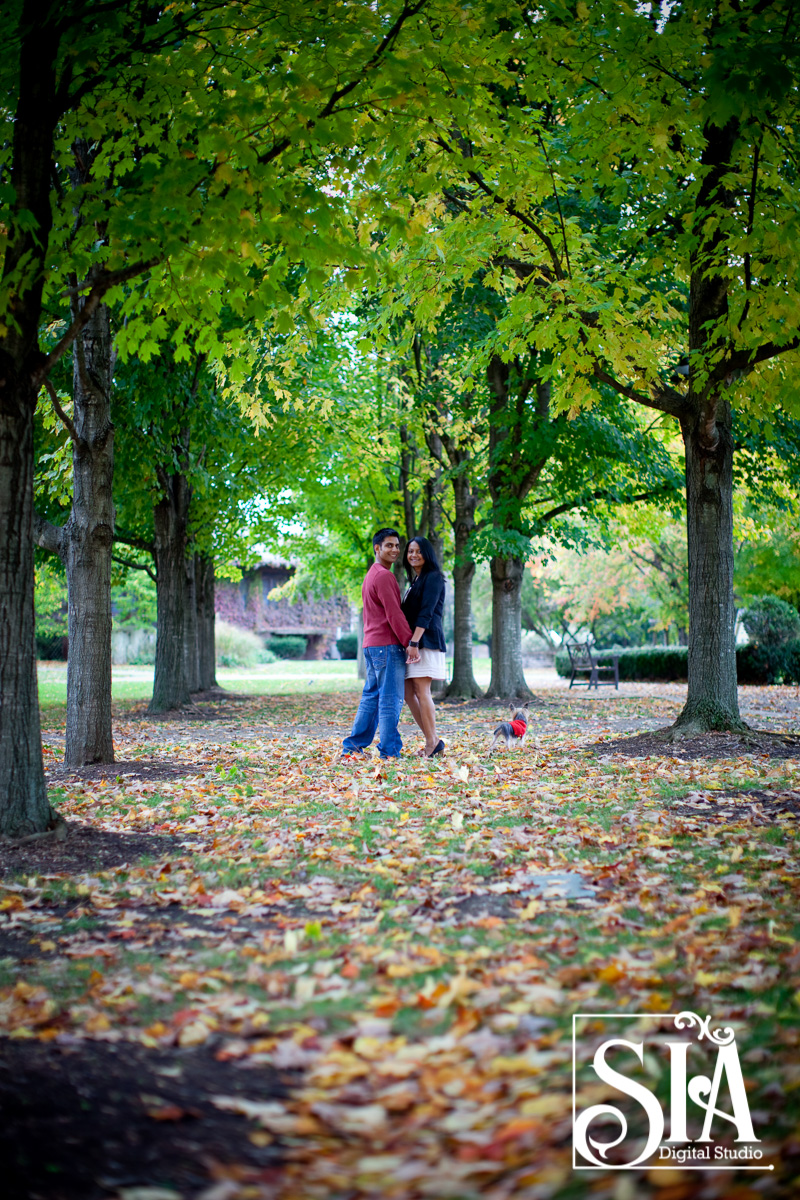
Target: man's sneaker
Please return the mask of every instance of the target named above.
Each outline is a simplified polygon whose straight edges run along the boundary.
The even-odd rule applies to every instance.
[[[350,752],[343,752],[340,756],[339,761],[343,762],[363,760],[367,757],[363,752],[352,751]]]

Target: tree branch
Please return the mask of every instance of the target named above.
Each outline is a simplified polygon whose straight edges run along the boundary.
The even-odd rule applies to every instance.
[[[33,516],[33,539],[39,547],[57,555],[61,558],[63,547],[63,528],[55,525],[41,517],[35,510]]]
[[[550,175],[560,223],[562,235],[567,273],[571,278],[571,269],[565,224],[553,170],[541,133],[537,135]]]
[[[712,378],[719,380],[727,377],[736,371],[748,372],[758,364],[780,355],[800,348],[800,336],[795,336],[791,341],[783,345],[774,342],[766,343],[754,351],[741,350],[731,353],[727,358],[714,372]]]
[[[761,144],[761,140],[754,149],[753,164],[750,191],[748,199],[748,219],[746,233],[748,238],[752,235],[754,224],[755,205]],[[751,256],[749,250],[744,253],[745,292],[750,293],[752,286]],[[750,298],[748,294],[737,328],[741,328],[748,314],[750,306]]]
[[[339,102],[357,87],[369,72],[373,70],[381,61],[384,55],[398,37],[404,23],[419,12],[428,0],[417,0],[417,3],[405,4],[393,24],[379,44],[371,58],[364,64],[358,75],[332,92],[327,101],[314,119],[308,122],[307,129],[312,129],[319,121],[324,119],[334,111]],[[257,160],[260,165],[267,165],[287,149],[291,143],[291,138],[285,137],[271,147],[269,151],[259,156]]]
[[[149,575],[153,582],[157,583],[157,578],[156,574],[150,567],[145,564],[138,563],[120,556],[112,554],[111,560],[128,568],[143,571]]]
[[[536,516],[536,522],[541,523],[546,523],[562,513],[585,505],[591,501],[605,499],[609,499],[618,504],[628,504],[647,501],[670,491],[672,485],[664,484],[659,487],[648,492],[628,497],[616,497],[606,489],[602,489],[572,501],[566,502],[547,512]]]
[[[604,383],[619,394],[635,402],[659,411],[667,413],[679,419],[688,412],[688,406],[685,397],[677,391],[662,384],[652,394],[646,394],[626,385],[622,384],[597,364],[595,364],[594,376],[599,382]]]
[[[144,260],[127,268],[105,273],[93,284],[79,312],[62,338],[32,374],[32,380],[35,386],[41,386],[45,377],[56,363],[62,358],[82,328],[86,325],[107,291],[116,285],[143,273],[156,265],[160,259]],[[89,285],[85,283],[74,289],[69,289],[64,295],[79,291]]]
[[[126,532],[117,528],[114,533],[114,541],[148,553],[154,556],[154,548],[153,544],[148,542],[144,539],[132,534]]]
[[[49,379],[45,378],[42,382],[50,397],[54,410],[67,431],[75,446],[79,448],[84,448],[86,444],[84,440],[79,435],[72,421],[62,408],[58,399],[57,394],[53,385]]]

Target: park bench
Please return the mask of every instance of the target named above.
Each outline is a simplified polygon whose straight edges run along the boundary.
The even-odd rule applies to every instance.
[[[597,653],[589,641],[584,643],[565,643],[570,658],[571,672],[569,688],[576,682],[576,677],[586,675],[585,679],[577,679],[578,684],[586,684],[588,688],[613,685],[618,691],[619,683],[619,656],[615,654]],[[597,660],[600,656],[613,659],[611,663],[602,663]],[[600,679],[601,673],[613,673],[613,679]]]

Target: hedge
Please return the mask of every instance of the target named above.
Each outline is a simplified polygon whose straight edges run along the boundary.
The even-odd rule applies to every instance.
[[[357,659],[358,651],[358,636],[354,633],[349,633],[339,637],[336,641],[336,645],[342,660],[352,660]]]
[[[668,681],[685,680],[687,676],[687,647],[651,647],[631,648],[613,652],[600,650],[595,652],[595,657],[599,663],[611,663],[613,653],[617,653],[619,660],[619,680],[630,681]],[[556,668],[560,676],[568,678],[572,675],[568,653],[565,649],[557,651],[556,660]]]
[[[279,635],[271,637],[266,643],[266,648],[280,659],[300,659],[305,655],[307,648],[307,639],[302,636]]]
[[[619,676],[621,681],[637,681],[660,682],[685,681],[687,677],[687,647],[662,647],[656,646],[626,649],[615,652],[599,650],[594,653],[600,663],[611,663],[611,653],[617,653],[619,661]],[[737,647],[737,676],[740,684],[800,683],[800,640],[785,643],[780,646],[764,647],[752,644]],[[555,663],[558,674],[566,679],[570,677],[571,669],[567,650],[558,650]]]

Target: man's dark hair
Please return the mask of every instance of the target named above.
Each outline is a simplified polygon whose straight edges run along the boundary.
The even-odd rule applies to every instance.
[[[382,528],[375,533],[372,540],[373,548],[380,545],[389,537],[397,537],[399,541],[399,535],[398,531],[392,528]]]

